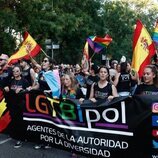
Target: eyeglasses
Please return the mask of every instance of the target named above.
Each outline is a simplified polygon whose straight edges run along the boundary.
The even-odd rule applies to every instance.
[[[1,57],[0,61],[5,60],[7,59],[2,59]]]
[[[18,70],[14,71],[12,72],[14,73],[21,72]]]
[[[43,60],[44,61],[41,61],[45,63],[49,61],[47,60]]]

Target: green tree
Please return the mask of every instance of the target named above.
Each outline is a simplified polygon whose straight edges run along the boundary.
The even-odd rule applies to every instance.
[[[12,37],[13,29],[13,28],[17,28],[17,23],[16,12],[14,10],[14,6],[16,3],[16,2],[12,0],[10,1],[0,0],[0,32],[1,30],[0,37],[0,49],[1,53],[5,52],[5,53],[9,54],[11,50],[13,52],[15,49],[15,40],[13,36]]]
[[[90,0],[86,0],[81,3],[80,1],[76,0],[36,0],[27,0],[23,1],[20,1],[14,5],[18,26],[17,31],[23,32],[26,30],[31,34],[36,41],[41,44],[44,49],[45,45],[44,41],[48,38],[52,39],[54,43],[60,45],[60,50],[55,52],[54,58],[59,62],[70,63],[76,63],[81,60],[82,52],[85,42],[86,38],[90,35],[94,35],[98,32],[102,32],[103,28],[101,23],[102,21],[100,16],[98,12],[101,5],[100,1]]]
[[[145,0],[135,1],[137,0],[127,0],[129,1],[123,0],[119,0],[121,1],[105,1],[103,9],[103,18],[106,19],[104,25],[105,31],[111,35],[113,39],[113,41],[110,45],[107,50],[107,53],[111,55],[113,58],[120,59],[122,55],[124,55],[128,58],[131,59],[132,55],[132,47],[134,27],[136,23],[136,20],[139,19],[143,22],[149,31],[150,33],[153,28],[153,24],[156,19],[158,15],[158,6],[154,5],[153,6],[154,2],[153,1]]]
[[[57,2],[54,5],[55,11],[57,15],[56,23],[57,27],[55,28],[58,29],[54,32],[57,32],[56,37],[59,42],[61,49],[60,54],[63,61],[63,62],[74,63],[79,62],[81,59],[83,48],[87,37],[91,35],[95,35],[97,31],[98,30],[102,30],[101,21],[98,12],[101,6],[100,1],[90,0],[86,0],[81,2],[77,0],[62,0]]]

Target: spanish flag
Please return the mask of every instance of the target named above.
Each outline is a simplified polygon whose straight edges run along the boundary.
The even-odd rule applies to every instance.
[[[24,36],[24,40],[21,46],[18,51],[9,58],[8,63],[9,65],[15,63],[19,60],[23,58],[26,59],[30,59],[30,55],[32,57],[34,57],[40,52],[41,48],[31,36],[28,32],[25,32]]]
[[[7,128],[11,121],[11,117],[9,112],[6,106],[6,103],[4,97],[0,103],[0,132],[2,132]]]
[[[133,41],[133,51],[132,64],[132,68],[134,68],[138,73],[140,78],[142,77],[144,68],[146,65],[150,64],[151,60],[155,53],[155,47],[153,42],[149,34],[146,29],[143,25],[140,20],[137,20],[137,22],[134,34]]]

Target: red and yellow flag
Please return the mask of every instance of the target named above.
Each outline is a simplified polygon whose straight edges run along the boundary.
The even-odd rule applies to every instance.
[[[137,20],[136,28],[134,33],[133,42],[133,51],[132,64],[132,68],[134,68],[138,73],[140,78],[141,77],[142,77],[144,69],[145,66],[151,63],[151,59],[155,53],[155,47],[153,42],[148,32],[141,22],[140,20]]]
[[[11,117],[9,111],[7,109],[5,99],[3,98],[0,102],[0,132],[2,132],[7,128],[11,121]]]
[[[28,32],[25,32],[24,36],[24,40],[21,46],[18,51],[11,56],[8,61],[8,64],[12,64],[17,62],[18,60],[23,58],[26,59],[30,59],[30,55],[32,57],[34,57],[40,52],[41,48],[31,36]]]

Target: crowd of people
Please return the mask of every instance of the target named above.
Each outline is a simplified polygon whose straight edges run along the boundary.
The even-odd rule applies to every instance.
[[[23,91],[40,90],[50,97],[54,97],[53,93],[55,93],[45,77],[45,72],[51,72],[58,71],[60,82],[58,82],[59,86],[60,95],[56,97],[63,99],[67,98],[70,99],[78,99],[81,105],[85,100],[89,100],[94,103],[99,102],[111,101],[115,97],[123,96],[142,95],[142,94],[149,95],[149,94],[154,95],[158,94],[158,84],[157,67],[156,63],[158,59],[156,57],[153,64],[147,65],[144,69],[143,77],[141,78],[139,77],[138,72],[131,68],[131,63],[127,61],[120,62],[116,60],[112,60],[109,65],[97,65],[91,62],[88,70],[85,70],[83,66],[79,64],[74,65],[64,64],[57,65],[51,57],[45,56],[43,59],[41,64],[37,63],[32,57],[30,60],[22,59],[18,60],[18,62],[12,65],[8,66],[8,60],[9,58],[7,54],[0,54],[0,98],[6,93],[13,91],[16,93],[19,93]],[[18,147],[22,144],[18,143],[15,147]],[[53,75],[52,78],[53,81]]]

